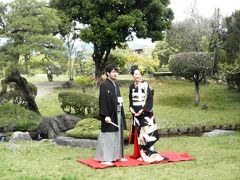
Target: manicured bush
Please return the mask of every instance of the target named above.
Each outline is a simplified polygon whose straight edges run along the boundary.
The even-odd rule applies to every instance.
[[[86,115],[90,117],[97,117],[98,115],[98,108],[99,110],[98,103],[98,98],[97,98],[94,96],[88,94],[75,92],[61,92],[63,93],[59,93],[58,98],[61,103],[61,107],[64,112],[69,113],[86,116]],[[75,110],[74,111],[74,112],[71,111]]]
[[[199,88],[200,82],[206,78],[206,77],[211,71],[213,67],[213,62],[211,59],[209,54],[204,52],[186,52],[182,53],[178,53],[171,57],[169,64],[169,68],[172,73],[178,76],[184,77],[189,80],[193,82],[194,82],[195,90],[195,105],[199,105],[200,103],[200,97]]]
[[[4,131],[36,131],[42,119],[42,117],[38,114],[25,108],[18,105],[13,104],[9,103],[6,103],[0,106],[0,129]]]

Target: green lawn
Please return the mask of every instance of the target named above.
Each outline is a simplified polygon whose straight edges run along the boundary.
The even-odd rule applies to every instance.
[[[215,137],[181,137],[161,138],[156,144],[156,150],[160,151],[165,151],[186,152],[195,157],[197,160],[174,163],[170,163],[144,166],[126,167],[118,167],[96,170],[75,161],[80,158],[89,158],[94,156],[94,149],[88,149],[67,147],[54,145],[47,142],[15,143],[17,144],[5,143],[0,143],[0,170],[0,179],[8,180],[11,179],[22,179],[26,180],[45,179],[53,180],[60,179],[72,180],[81,179],[151,179],[169,179],[173,180],[177,179],[193,179],[200,180],[204,179],[233,180],[240,178],[240,158],[239,154],[240,140],[240,132],[232,135]],[[125,147],[125,154],[131,154],[133,148],[132,144]]]
[[[36,101],[37,104],[41,115],[46,116],[54,116],[62,114],[64,114],[60,106],[60,101],[58,99],[58,93],[62,91],[60,90],[55,90],[55,91],[49,94],[46,98],[38,99]]]
[[[154,100],[154,111],[157,122],[160,129],[193,127],[207,125],[221,125],[240,124],[240,93],[228,90],[226,85],[209,84],[200,86],[200,95],[201,101],[200,106],[194,106],[194,87],[192,82],[181,80],[151,80],[148,81],[155,91]],[[45,116],[54,116],[63,113],[60,107],[60,104],[57,98],[59,92],[66,91],[69,90],[57,90],[44,99],[38,99],[37,102],[40,112]],[[128,113],[128,84],[120,86],[122,95],[124,98],[124,104],[125,112]],[[123,80],[125,79],[131,80],[131,77],[127,75],[123,75],[118,79]],[[208,104],[208,110],[202,110],[202,104]],[[87,93],[93,94],[93,90],[90,88]],[[81,92],[80,88],[72,90]]]
[[[184,80],[167,80],[163,78],[159,80],[155,80],[152,78],[146,77],[149,83],[155,91],[154,100],[154,111],[157,122],[160,129],[174,128],[178,128],[195,127],[207,125],[229,125],[240,124],[240,93],[238,92],[229,90],[226,85],[222,84],[215,84],[213,83],[205,85],[200,85],[200,105],[195,107],[194,102],[194,86],[193,82],[188,81]],[[121,90],[123,97],[124,95],[125,102],[124,106],[126,111],[128,110],[128,87],[122,85]],[[120,76],[120,80],[126,79],[129,80],[129,76]],[[208,106],[208,110],[202,110],[203,103]]]
[[[214,84],[204,85],[200,86],[200,94],[201,102],[199,107],[194,105],[194,87],[192,82],[184,81],[171,81],[164,80],[160,81],[156,81],[152,83],[155,90],[155,94],[154,98],[155,102],[154,105],[155,115],[158,122],[159,128],[169,128],[188,127],[192,127],[206,125],[213,125],[240,124],[240,93],[234,92],[228,90],[225,85],[218,85]],[[208,110],[202,110],[202,104],[208,104]]]
[[[240,179],[240,158],[239,154],[240,140],[240,132],[232,135],[211,138],[205,137],[177,137],[161,138],[155,145],[157,151],[166,151],[187,152],[197,159],[193,161],[142,166],[111,168],[100,170],[94,170],[75,161],[80,158],[88,158],[93,157],[95,149],[89,149],[65,147],[54,145],[47,142],[15,143],[17,144],[5,143],[0,143],[0,179],[22,179],[27,180],[34,179],[63,179],[67,180],[84,179],[169,179],[235,179]],[[235,124],[240,124],[240,93],[229,91],[225,85],[208,84],[200,87],[201,103],[208,104],[208,111],[201,110],[201,106],[194,106],[193,97],[194,88],[191,82],[181,80],[179,81],[161,80],[155,81],[151,79],[150,84],[155,90],[154,103],[154,110],[159,129],[168,128],[191,127],[206,125]],[[63,113],[58,100],[58,93],[67,90],[56,90],[45,98],[37,100],[37,104],[42,115],[47,116],[55,116]],[[123,106],[128,114],[128,85],[121,85],[121,91],[125,101]],[[125,154],[131,154],[133,148],[132,144],[125,147]],[[126,79],[130,80],[131,76],[119,76],[122,80]],[[92,94],[92,89],[89,89],[88,93]],[[80,91],[80,89],[73,89],[73,91]],[[37,81],[43,81],[40,77]],[[30,81],[35,82],[33,77]],[[60,80],[56,78],[53,80]]]

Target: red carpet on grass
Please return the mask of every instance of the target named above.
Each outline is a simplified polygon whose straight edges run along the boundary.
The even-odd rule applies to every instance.
[[[110,167],[116,167],[133,166],[143,165],[154,164],[165,163],[172,162],[187,161],[194,160],[194,158],[188,154],[186,153],[167,152],[161,152],[160,155],[165,157],[169,159],[158,162],[149,163],[130,158],[130,156],[126,156],[124,157],[128,159],[128,161],[123,161],[125,162],[120,161],[114,162],[114,166],[109,166],[101,164],[99,161],[96,161],[91,158],[89,159],[79,159],[78,162],[82,163],[96,169],[98,169]]]

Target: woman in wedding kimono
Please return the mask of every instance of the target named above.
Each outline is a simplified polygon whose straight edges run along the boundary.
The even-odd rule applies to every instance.
[[[134,143],[134,153],[132,157],[142,161],[149,162],[159,161],[164,160],[164,157],[160,156],[154,149],[153,145],[159,138],[157,127],[153,113],[153,92],[148,83],[142,80],[142,76],[140,71],[137,66],[132,66],[131,71],[133,78],[134,82],[130,85],[129,90],[129,107],[132,114],[132,124],[131,126],[132,130],[129,137],[129,143]]]

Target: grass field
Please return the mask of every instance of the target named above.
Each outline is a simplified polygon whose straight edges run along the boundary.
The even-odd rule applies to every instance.
[[[11,179],[18,180],[33,180],[38,179],[53,180],[57,179],[61,180],[104,179],[164,179],[168,180],[189,179],[199,180],[212,179],[223,180],[227,179],[233,180],[240,179],[240,158],[239,154],[240,140],[240,132],[231,135],[215,137],[192,137],[186,136],[162,138],[155,144],[156,151],[166,151],[187,152],[197,160],[184,162],[132,167],[124,167],[96,170],[75,161],[80,158],[88,158],[93,157],[95,149],[91,148],[87,149],[59,146],[46,142],[0,143],[0,179],[7,180]],[[159,128],[192,127],[200,125],[236,124],[240,124],[240,96],[239,92],[229,91],[225,85],[208,84],[200,87],[201,103],[208,104],[208,110],[201,110],[201,106],[194,106],[193,97],[194,88],[191,82],[180,80],[181,81],[160,80],[156,81],[149,78],[150,85],[155,89],[154,104],[154,111]],[[58,89],[53,92],[42,99],[37,99],[37,104],[42,115],[47,116],[55,116],[63,113],[58,100],[58,93],[67,90]],[[126,113],[128,108],[128,85],[121,86],[121,91],[125,101],[124,106]],[[132,144],[125,147],[125,154],[131,154],[133,148]],[[46,81],[46,79],[37,77],[29,79],[30,82],[35,82]],[[53,80],[64,81],[65,77],[55,77]],[[131,76],[120,76],[119,79],[126,79],[130,80]],[[88,89],[88,93],[92,94],[92,89]],[[80,89],[73,89],[73,91],[80,91]]]
[[[200,86],[200,93],[201,101],[200,106],[194,106],[194,87],[192,82],[181,80],[157,80],[150,79],[149,82],[155,91],[154,100],[154,111],[157,122],[160,129],[171,128],[178,128],[193,127],[207,125],[221,125],[240,124],[240,93],[228,90],[226,85],[209,84]],[[59,92],[65,91],[67,90],[56,90],[56,91],[47,96],[47,98],[37,100],[40,111],[45,116],[54,116],[63,113],[60,107],[60,104],[57,98]],[[124,99],[124,104],[125,112],[128,113],[128,85],[123,85],[121,88],[121,92]],[[125,75],[118,78],[121,80],[131,80],[130,76]],[[202,104],[208,104],[208,110],[202,110]],[[88,93],[93,94],[92,89],[88,89]],[[74,91],[82,91],[79,89],[74,89]]]
[[[229,91],[224,85],[218,85],[214,84],[202,85],[200,88],[200,93],[201,101],[200,106],[194,106],[194,88],[192,82],[184,81],[169,81],[164,80],[155,82],[152,83],[155,90],[154,105],[155,115],[158,122],[160,128],[192,127],[205,125],[238,124],[240,123],[240,94],[236,92]],[[203,103],[208,105],[208,110],[202,110]]]
[[[196,158],[196,160],[183,162],[131,167],[118,167],[96,170],[77,162],[77,159],[88,158],[93,157],[94,153],[94,149],[72,148],[73,147],[59,146],[46,142],[12,143],[0,143],[0,180],[20,180],[34,180],[38,179],[53,180],[71,180],[94,179],[124,179],[128,180],[135,179],[139,180],[152,179],[166,179],[177,180],[182,179],[186,180],[190,179],[199,180],[207,179],[226,180],[236,180],[240,178],[240,158],[239,154],[240,140],[240,133],[236,133],[228,136],[210,137],[181,137],[161,138],[155,145],[156,150],[160,151],[165,151],[186,152]],[[125,154],[132,154],[133,145],[125,146]]]

